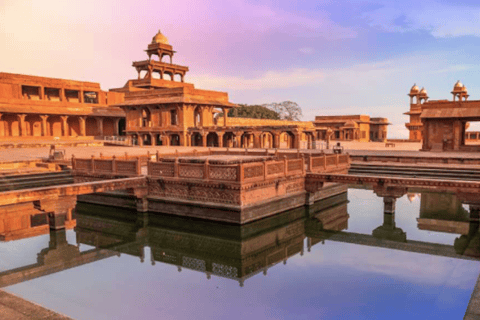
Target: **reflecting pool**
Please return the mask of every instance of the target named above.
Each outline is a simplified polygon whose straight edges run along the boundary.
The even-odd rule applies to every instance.
[[[349,189],[347,193],[342,193],[308,207],[292,210],[242,227],[170,216],[152,215],[88,204],[78,204],[76,212],[77,225],[75,230],[61,231],[26,239],[0,243],[0,288],[75,319],[407,319],[462,319],[480,271],[477,252],[478,212],[458,200],[455,194],[440,194],[429,191],[411,190],[392,204],[370,190]]]

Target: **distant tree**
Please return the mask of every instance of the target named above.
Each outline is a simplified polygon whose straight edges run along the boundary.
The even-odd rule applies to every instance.
[[[285,102],[264,104],[263,106],[277,113],[282,120],[296,121],[300,121],[302,116],[302,111],[300,107],[299,107],[297,103],[290,101],[283,101]]]
[[[239,107],[234,108],[230,109],[228,113],[228,117],[250,118],[263,119],[272,119],[276,120],[280,119],[278,113],[264,106],[260,105],[252,105],[240,104]]]

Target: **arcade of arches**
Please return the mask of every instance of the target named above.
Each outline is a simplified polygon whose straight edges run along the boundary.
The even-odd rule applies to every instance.
[[[28,137],[71,137],[94,136],[106,136],[121,135],[122,125],[124,128],[124,120],[120,118],[110,118],[78,116],[56,115],[22,114],[0,114],[0,137],[19,137],[23,138]]]

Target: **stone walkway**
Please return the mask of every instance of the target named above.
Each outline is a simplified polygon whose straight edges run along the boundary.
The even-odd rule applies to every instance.
[[[50,310],[44,308],[38,305],[25,300],[4,291],[0,290],[0,319],[11,320],[72,320],[72,318],[56,313]]]

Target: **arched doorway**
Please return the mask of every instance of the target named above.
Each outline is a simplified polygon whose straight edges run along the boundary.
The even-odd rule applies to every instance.
[[[170,145],[173,146],[180,146],[180,136],[177,134],[172,134],[170,137]]]
[[[218,136],[215,132],[211,132],[207,135],[206,140],[207,138],[207,146],[210,147],[218,147]]]
[[[81,135],[80,128],[80,121],[79,117],[74,117],[70,116],[67,120],[68,128],[68,136],[74,137],[79,136]]]
[[[249,133],[243,133],[241,137],[241,148],[252,148],[253,146],[253,134]]]
[[[117,134],[121,136],[123,136],[125,135],[126,123],[125,118],[121,118],[118,123],[118,132]]]
[[[202,116],[202,107],[198,106],[197,106],[194,111],[194,121],[195,127],[201,127],[203,125]]]
[[[145,127],[150,127],[151,125],[151,114],[149,109],[147,108],[143,108],[142,111],[142,126]]]
[[[103,121],[103,135],[106,136],[112,136],[116,135],[115,128],[114,120],[111,118],[104,118]]]
[[[37,137],[42,135],[42,121],[39,115],[27,115],[25,119],[26,135],[29,136],[37,136]]]
[[[223,137],[223,147],[227,147],[231,148],[232,147],[236,147],[235,135],[231,132],[226,132]]]
[[[62,121],[60,117],[61,116],[49,116],[47,121],[49,129],[49,135],[52,136],[56,137],[60,137],[63,135],[62,132]]]
[[[11,137],[16,136],[20,136],[20,128],[18,116],[14,114],[6,114],[2,116],[4,117],[3,118],[5,129],[5,136],[9,136]]]
[[[135,145],[139,145],[138,140],[138,136],[137,134],[133,134],[131,137],[132,140],[132,144]]]
[[[157,134],[156,137],[155,141],[155,145],[159,146],[163,145],[162,139],[162,135],[161,134]]]
[[[96,136],[98,131],[97,122],[95,118],[90,117],[86,119],[86,135],[89,136]]]
[[[143,134],[142,137],[143,145],[151,146],[152,145],[152,141],[151,136],[150,134]]]
[[[260,144],[261,148],[273,148],[274,143],[273,142],[273,134],[269,132],[264,132],[263,134],[262,132]]]
[[[196,132],[192,134],[191,139],[191,146],[203,146],[202,137],[199,132]]]
[[[293,133],[289,131],[285,131],[287,132],[282,132],[280,135],[280,148],[285,148],[290,149],[294,148],[294,139],[295,137]]]

